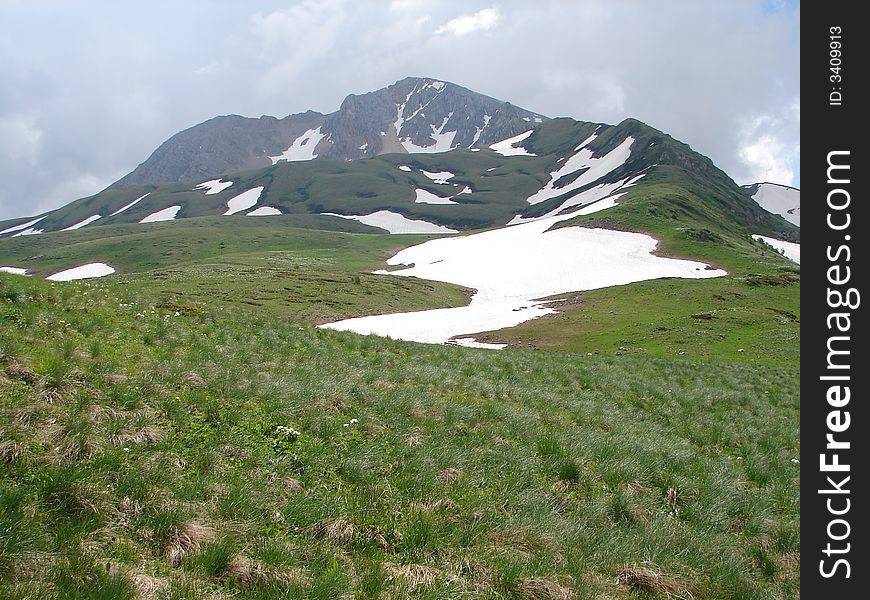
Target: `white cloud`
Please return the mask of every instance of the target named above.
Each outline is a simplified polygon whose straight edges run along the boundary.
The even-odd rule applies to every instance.
[[[500,19],[500,13],[496,7],[490,7],[479,11],[470,15],[463,15],[453,19],[437,29],[435,33],[440,34],[448,33],[457,36],[463,36],[478,31],[485,31],[494,28],[498,23]]]
[[[741,159],[746,166],[748,175],[745,183],[769,182],[790,185],[794,184],[795,175],[790,163],[789,153],[787,152],[786,145],[771,135],[764,135],[753,143],[742,147],[739,152]]]

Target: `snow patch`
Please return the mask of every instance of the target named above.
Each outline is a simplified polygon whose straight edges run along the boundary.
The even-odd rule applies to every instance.
[[[280,215],[282,214],[280,210],[276,208],[268,206],[262,206],[264,207],[259,207],[247,213],[246,216],[265,216]]]
[[[484,122],[483,127],[477,127],[471,145],[475,145],[478,141],[482,133],[488,125],[492,117],[488,114],[484,114],[483,118]],[[471,150],[474,151],[480,151],[479,147]]]
[[[318,143],[327,135],[321,132],[321,127],[314,129],[308,130],[293,141],[290,147],[285,150],[281,155],[269,157],[274,165],[281,161],[304,161],[316,158],[315,149]]]
[[[703,263],[653,255],[658,242],[649,235],[600,229],[571,227],[549,230],[551,226],[570,216],[558,216],[519,225],[463,236],[433,240],[402,250],[386,262],[391,265],[413,265],[397,271],[377,271],[392,276],[411,276],[457,284],[476,290],[469,306],[355,318],[327,324],[320,327],[429,343],[444,343],[476,333],[509,327],[551,313],[554,309],[535,299],[568,292],[594,289],[665,277],[704,278],[724,276],[724,271],[710,268]]]
[[[488,349],[494,349],[499,350],[507,347],[507,344],[502,344],[477,342],[475,338],[468,337],[470,338],[455,338],[448,341],[448,344],[471,348]]]
[[[75,224],[60,230],[61,231],[71,231],[79,229],[103,217],[102,215],[96,214],[90,216],[83,220]]]
[[[149,195],[152,192],[149,192],[137,198],[128,204],[124,206],[116,211],[110,214],[109,217],[114,216],[123,212],[130,208]]]
[[[535,130],[529,130],[512,137],[490,145],[491,149],[505,156],[537,156],[528,151],[519,144],[530,136]]]
[[[214,179],[199,184],[192,189],[195,191],[204,191],[206,195],[211,195],[219,193],[233,185],[233,181],[224,182],[219,179]]]
[[[26,275],[28,269],[14,267],[4,266],[0,266],[0,272],[3,272],[18,275]]]
[[[104,263],[91,263],[65,270],[46,277],[47,280],[56,281],[69,281],[82,279],[102,277],[114,273],[115,269]]]
[[[613,183],[597,185],[573,196],[554,209],[541,216],[525,218],[521,216],[514,217],[507,225],[512,225],[530,222],[555,216],[572,207],[584,207],[570,213],[570,217],[590,214],[616,205],[614,201],[627,192],[615,193],[631,186],[644,175],[642,174],[629,180],[624,179]],[[608,199],[612,200],[614,204],[605,204]]]
[[[566,161],[562,167],[556,171],[550,173],[550,181],[540,190],[527,199],[528,204],[537,204],[568,193],[594,182],[621,166],[627,161],[631,153],[630,147],[634,142],[634,137],[628,136],[621,144],[602,157],[592,158],[592,151],[584,147],[585,143],[577,147],[581,148]],[[573,173],[581,169],[586,169],[583,173],[568,184],[559,188],[554,187],[556,181],[565,176]]]
[[[227,204],[228,210],[222,215],[231,215],[249,209],[256,205],[264,188],[263,186],[259,186],[241,193],[228,200]]]
[[[769,212],[779,215],[796,226],[800,227],[800,191],[796,189],[776,184],[766,183],[759,184],[758,190],[752,197],[760,206]]]
[[[148,223],[166,221],[174,220],[178,212],[182,207],[178,205],[174,205],[155,212],[147,216],[140,221],[140,223]]]
[[[430,179],[437,184],[447,184],[450,178],[454,177],[454,174],[448,171],[432,172],[421,170],[421,173]]]
[[[368,215],[344,215],[333,213],[322,213],[320,214],[359,221],[364,224],[386,229],[390,234],[442,234],[457,233],[456,230],[422,220],[409,219],[400,214],[391,211],[381,210]]]
[[[32,235],[36,235],[44,233],[45,229],[38,229],[31,227],[26,229],[15,234],[11,237],[27,236]]]
[[[452,201],[449,197],[444,197],[438,196],[428,191],[419,188],[415,190],[415,203],[428,204],[458,204]]]
[[[0,235],[11,233],[28,229],[46,217],[42,216],[28,222],[13,226],[3,230],[4,231],[0,231]]]
[[[763,241],[771,246],[786,257],[790,261],[800,264],[800,244],[781,240],[761,235],[753,235],[753,239]]]
[[[413,170],[412,168],[406,165],[399,165],[398,168],[399,169],[406,172],[412,172]]]

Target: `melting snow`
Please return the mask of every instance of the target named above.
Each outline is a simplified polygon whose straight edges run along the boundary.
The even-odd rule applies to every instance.
[[[433,124],[432,128],[432,132],[431,136],[434,141],[433,144],[426,146],[419,146],[407,139],[400,140],[402,145],[409,153],[436,153],[450,151],[453,147],[453,141],[458,131],[442,132],[444,124],[437,130]],[[449,119],[449,115],[444,122]]]
[[[47,280],[56,281],[68,281],[91,278],[101,277],[109,275],[115,272],[115,269],[104,263],[91,263],[68,269],[46,277]]]
[[[140,221],[140,223],[147,223],[174,220],[181,206],[177,205],[174,205],[155,212],[147,216]]]
[[[76,230],[85,226],[103,217],[98,214],[90,216],[83,220],[75,224],[60,230],[61,231],[71,231]]]
[[[397,169],[403,170],[401,171],[412,172],[413,171],[412,168],[406,165],[401,165],[397,167],[399,168]]]
[[[415,189],[416,196],[415,203],[430,204],[458,204],[452,201],[449,197],[444,197],[438,196],[428,191],[421,189]]]
[[[508,344],[499,344],[478,342],[473,338],[455,338],[446,342],[453,345],[454,345],[472,348],[491,349],[504,349]]]
[[[456,233],[458,231],[422,220],[409,219],[400,214],[391,211],[381,210],[368,215],[342,215],[334,213],[321,213],[321,214],[355,220],[365,224],[385,229],[391,234],[437,234]]]
[[[232,181],[223,182],[219,179],[214,179],[199,184],[195,186],[194,191],[204,191],[206,195],[210,195],[219,193],[233,185]]]
[[[629,157],[631,152],[630,148],[634,141],[633,137],[629,136],[618,146],[602,157],[592,158],[592,151],[584,147],[585,142],[575,154],[570,157],[560,169],[550,173],[550,180],[543,188],[527,199],[528,204],[537,204],[580,188],[596,181],[624,164]],[[555,182],[564,176],[585,168],[587,170],[571,182],[560,188],[554,188]]]
[[[44,233],[45,229],[38,229],[31,227],[26,229],[15,234],[11,237],[27,236],[32,235],[36,235]]]
[[[488,125],[491,119],[491,117],[488,113],[483,116],[484,123],[482,127],[477,127],[471,145],[475,145],[478,141],[483,131]],[[472,149],[472,151],[478,151],[481,149]]]
[[[130,208],[149,195],[152,192],[149,192],[137,198],[128,204],[124,206],[116,211],[110,214],[109,217],[114,216],[123,212]]]
[[[535,130],[529,130],[525,132],[512,137],[490,145],[491,149],[505,156],[516,156],[520,155],[531,156],[537,156],[528,151],[519,144],[530,136]]]
[[[784,241],[760,235],[753,235],[754,239],[763,241],[768,244],[781,253],[788,259],[800,265],[800,244],[791,242]]]
[[[255,209],[247,213],[246,216],[263,216],[280,215],[282,214],[280,210],[276,208],[267,206],[263,206]]]
[[[653,254],[658,242],[648,235],[600,229],[570,227],[547,231],[551,226],[568,217],[560,216],[465,236],[434,240],[402,250],[386,262],[391,265],[414,265],[401,270],[388,272],[394,276],[415,276],[425,279],[448,282],[476,289],[470,305],[463,307],[363,317],[327,324],[322,327],[428,343],[444,343],[473,333],[510,327],[555,311],[544,303],[534,299],[572,291],[581,291],[664,277],[703,278],[723,276],[725,271],[711,269],[699,262],[661,257]]]
[[[421,173],[430,179],[437,184],[446,184],[448,179],[454,177],[454,174],[448,171],[432,172],[421,170]]]
[[[326,135],[318,128],[307,131],[294,140],[290,147],[279,156],[269,157],[274,165],[280,161],[302,161],[316,159],[315,149],[318,144]]]
[[[24,230],[30,228],[34,225],[46,217],[44,216],[31,220],[31,221],[10,227],[1,231],[0,230],[0,235]]]
[[[248,209],[256,205],[264,188],[263,186],[259,186],[241,193],[228,200],[227,204],[228,210],[222,215],[231,215]]]
[[[23,268],[12,267],[6,266],[0,266],[0,272],[9,273],[19,275],[26,275],[27,270]]]

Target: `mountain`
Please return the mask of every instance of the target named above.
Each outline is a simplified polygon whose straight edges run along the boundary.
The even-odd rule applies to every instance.
[[[800,227],[800,190],[796,188],[779,184],[764,182],[750,185],[742,186],[745,191],[763,208],[771,213],[779,215],[796,226]]]
[[[655,206],[647,206],[638,226],[659,219],[663,228],[692,222],[693,228],[759,234],[789,241],[799,240],[799,229],[762,208],[706,157],[668,135],[633,118],[614,125],[543,116],[439,80],[408,77],[374,93],[348,96],[339,110],[326,116],[311,111],[282,119],[219,117],[180,133],[161,145],[144,164],[105,190],[40,216],[0,223],[0,237],[111,225],[225,215],[322,215],[318,223],[352,219],[369,226],[368,231],[436,233],[500,226],[569,213],[597,202],[648,203],[655,188]]]
[[[451,83],[433,79],[409,77],[374,92],[347,96],[337,111],[326,115],[312,111],[279,118],[265,116],[255,119],[234,115],[217,117],[178,133],[165,142],[143,163],[112,186],[119,187],[205,179],[238,170],[265,167],[280,161],[292,161],[322,158],[337,160],[353,160],[388,153],[413,153],[440,152],[456,148],[478,147],[513,136],[544,120],[543,116]]]

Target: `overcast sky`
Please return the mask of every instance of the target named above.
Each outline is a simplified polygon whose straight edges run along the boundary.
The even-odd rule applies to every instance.
[[[439,78],[546,115],[615,123],[630,115],[672,135],[710,157],[739,183],[766,181],[799,186],[799,2],[786,0],[508,0],[477,2],[467,0],[179,1],[57,0],[0,0],[0,219],[36,214],[101,190],[145,160],[156,147],[174,133],[219,114],[282,116],[311,109],[326,113],[337,109],[345,95],[376,90],[409,75]]]

